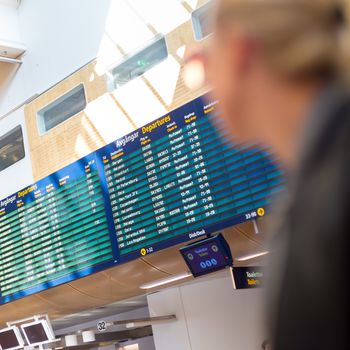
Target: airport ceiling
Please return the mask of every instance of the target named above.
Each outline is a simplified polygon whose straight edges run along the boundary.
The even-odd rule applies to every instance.
[[[0,325],[7,321],[19,319],[40,313],[48,313],[52,320],[58,320],[55,327],[64,328],[102,316],[106,313],[124,312],[136,307],[142,307],[145,302],[144,296],[145,291],[140,289],[140,285],[187,271],[187,267],[179,252],[179,248],[185,244],[181,244],[144,257],[71,282],[0,306]],[[260,225],[262,233],[256,234],[251,221],[244,224],[223,230],[224,235],[231,247],[232,253],[235,258],[245,256],[266,250],[265,244],[267,240],[268,232],[263,229],[263,221]],[[258,258],[243,262],[235,261],[236,266],[260,264],[263,260]],[[140,303],[128,304],[129,299],[141,296]],[[102,306],[114,304],[111,308],[107,307],[103,310]],[[190,281],[194,277],[189,277],[186,281]],[[147,292],[156,291],[151,289]],[[100,309],[101,311],[91,311]]]
[[[21,0],[0,0],[0,4],[4,4],[9,5],[16,7],[21,3]]]

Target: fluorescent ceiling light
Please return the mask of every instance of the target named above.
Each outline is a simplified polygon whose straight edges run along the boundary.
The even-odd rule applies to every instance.
[[[134,322],[128,323],[124,326],[127,328],[130,328],[143,327],[152,325],[152,322],[150,321],[146,321],[148,322],[136,322],[138,323]]]
[[[161,279],[157,280],[152,282],[146,283],[140,286],[140,289],[150,289],[161,286],[180,280],[193,276],[192,275],[190,272],[185,272],[175,275],[171,276]]]
[[[263,251],[263,252],[252,254],[244,256],[239,257],[234,260],[238,261],[242,261],[240,262],[245,261],[252,260],[252,259],[267,255],[268,253],[269,255],[269,251]]]
[[[12,63],[17,64],[22,64],[23,62],[19,59],[17,59],[9,57],[4,56],[0,56],[0,62]]]

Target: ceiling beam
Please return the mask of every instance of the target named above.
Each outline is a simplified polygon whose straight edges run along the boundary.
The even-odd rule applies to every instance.
[[[22,64],[23,62],[19,59],[13,58],[2,56],[0,56],[0,62],[3,62],[15,64]]]

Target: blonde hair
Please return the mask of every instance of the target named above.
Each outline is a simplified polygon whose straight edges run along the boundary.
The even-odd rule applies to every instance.
[[[219,25],[224,23],[231,24],[257,38],[261,44],[267,61],[275,71],[286,76],[294,78],[323,77],[346,78],[350,81],[350,41],[347,23],[346,2],[339,0],[221,0],[218,10],[217,20]]]

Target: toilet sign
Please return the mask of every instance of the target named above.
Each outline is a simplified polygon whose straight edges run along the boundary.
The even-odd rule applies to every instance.
[[[258,288],[263,286],[264,278],[263,280],[264,275],[262,266],[251,266],[247,267],[232,267],[232,273],[234,289],[245,289]]]

